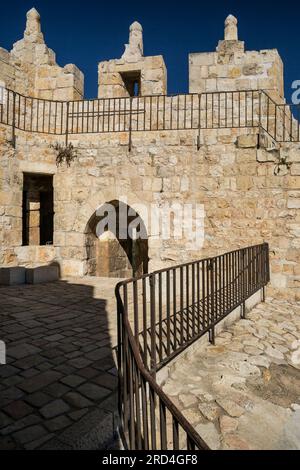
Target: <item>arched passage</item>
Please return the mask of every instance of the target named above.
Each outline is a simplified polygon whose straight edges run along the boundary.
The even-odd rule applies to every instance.
[[[102,205],[94,212],[87,225],[85,234],[86,240],[87,274],[92,276],[111,277],[130,277],[144,274],[148,272],[148,240],[145,225],[140,216],[128,205],[118,200],[113,200]]]

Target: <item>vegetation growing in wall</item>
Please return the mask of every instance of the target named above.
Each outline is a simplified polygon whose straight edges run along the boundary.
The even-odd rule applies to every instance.
[[[274,175],[277,176],[279,175],[282,170],[282,167],[286,168],[286,170],[290,170],[292,163],[287,161],[287,155],[281,156],[283,155],[279,155],[277,158],[277,159],[274,170]]]
[[[65,161],[68,167],[70,167],[72,161],[74,161],[77,157],[77,151],[74,147],[72,143],[70,143],[66,145],[64,145],[60,143],[53,144],[49,147],[53,148],[57,152],[56,161],[57,166],[58,166],[62,165]]]

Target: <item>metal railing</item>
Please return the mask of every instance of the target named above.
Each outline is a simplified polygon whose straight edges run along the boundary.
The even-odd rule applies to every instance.
[[[300,142],[300,105],[280,104],[276,103],[267,93],[261,91],[260,116],[260,127],[266,131],[273,139],[275,141],[280,143],[287,142]]]
[[[8,125],[23,131],[69,136],[74,134],[91,133],[126,132],[170,130],[209,129],[261,127],[270,134],[273,139],[279,142],[300,142],[299,106],[281,104],[277,104],[268,94],[261,90],[217,92],[197,94],[186,94],[170,96],[160,95],[135,97],[69,101],[54,101],[37,98],[27,97],[11,90],[0,88],[0,123]]]
[[[117,285],[116,292],[118,311],[118,359],[119,381],[119,411],[123,430],[128,447],[132,449],[209,449],[205,443],[156,382],[156,372],[203,335],[208,332],[210,341],[214,343],[216,325],[237,307],[241,306],[241,317],[245,318],[245,301],[260,289],[264,289],[270,279],[269,270],[269,248],[267,243],[234,251],[212,258],[205,259],[157,271],[139,278],[123,281]]]

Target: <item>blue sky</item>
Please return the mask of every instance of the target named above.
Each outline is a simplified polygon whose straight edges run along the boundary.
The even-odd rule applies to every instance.
[[[85,74],[85,96],[91,98],[97,96],[97,65],[99,61],[122,56],[124,43],[128,41],[128,27],[135,19],[142,24],[144,31],[144,55],[163,54],[168,70],[168,93],[188,92],[188,52],[215,51],[218,40],[223,38],[223,26],[225,17],[231,12],[239,19],[239,38],[245,41],[247,50],[277,48],[284,62],[285,72],[286,95],[289,102],[292,91],[291,84],[294,80],[300,80],[300,63],[299,30],[300,2],[286,0],[282,3],[262,0],[242,1],[194,1],[120,0],[106,1],[86,0],[82,1],[32,0],[12,0],[1,4],[0,46],[10,50],[13,43],[23,36],[26,11],[34,6],[41,14],[42,28],[47,45],[56,52],[58,64],[75,63]]]

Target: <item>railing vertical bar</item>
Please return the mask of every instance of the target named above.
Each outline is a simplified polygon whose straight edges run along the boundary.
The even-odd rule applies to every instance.
[[[199,335],[201,328],[200,319],[201,321],[200,310],[200,266],[199,262],[196,263],[197,269],[197,310],[196,308],[197,316],[197,331]]]
[[[187,340],[191,339],[190,338],[190,320],[189,301],[189,265],[187,265],[186,268],[186,293],[186,308],[185,306],[187,321],[187,325],[186,329],[187,333]]]
[[[202,328],[206,328],[207,324],[206,323],[206,291],[205,287],[207,284],[205,281],[205,272],[206,274],[205,265],[205,261],[201,261],[201,266],[202,286]]]
[[[195,264],[193,263],[191,267],[192,267],[192,306],[191,310],[192,318],[192,337],[196,336],[195,335],[196,327],[195,308]]]
[[[183,302],[183,268],[181,265],[180,270],[180,337],[181,345],[185,344],[184,343],[184,321]]]
[[[146,284],[146,280],[145,276],[142,280],[142,293],[143,313],[143,348],[144,364],[148,365],[147,364],[147,348],[148,350],[147,331],[148,327],[147,322],[147,297]]]
[[[134,320],[134,329],[135,337],[136,341],[138,341],[139,335],[139,320],[138,301],[138,287],[137,282],[135,279],[132,284],[133,288],[133,300]]]
[[[135,391],[136,412],[136,433],[137,437],[136,441],[137,445],[137,449],[140,450],[143,448],[142,443],[142,437],[141,433],[142,429],[141,422],[141,414],[140,393],[140,385],[141,383],[139,371],[134,361],[134,384],[135,388],[134,393]]]
[[[178,422],[173,416],[173,450],[178,450],[179,448],[179,429]]]
[[[159,403],[160,423],[160,428],[161,446],[161,450],[167,450],[167,432],[166,413],[166,409],[165,405],[160,398]]]
[[[155,378],[156,372],[156,363],[157,365],[156,358],[156,321],[155,298],[155,274],[151,274],[149,278],[150,286],[150,310],[151,332],[151,361],[150,359],[151,372]]]
[[[146,383],[144,378],[142,378],[141,381],[141,387],[142,407],[143,428],[143,435],[144,449],[147,450],[149,449],[149,432],[148,425],[149,421],[148,414],[148,405],[147,392]]]
[[[155,411],[156,403],[155,405],[156,399],[154,390],[151,388],[149,389],[150,401],[150,418],[151,428],[150,426],[151,432],[151,447],[152,451],[157,449],[156,438],[156,420]]]
[[[170,336],[171,329],[170,328],[170,272],[171,271],[167,270],[166,275],[166,309],[167,337],[167,355],[169,356],[171,351]]]
[[[160,360],[164,359],[163,358],[163,320],[162,313],[163,315],[162,298],[162,273],[160,273],[158,274],[159,284],[159,352]]]
[[[173,332],[174,350],[178,349],[177,348],[177,311],[176,292],[176,269],[173,269],[173,319],[174,325]]]

